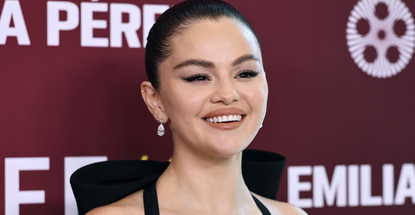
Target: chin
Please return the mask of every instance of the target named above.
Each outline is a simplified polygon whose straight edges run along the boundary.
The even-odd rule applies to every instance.
[[[224,142],[222,141],[212,149],[214,155],[220,157],[231,157],[236,155],[241,152],[248,147],[249,143],[238,141],[240,142],[235,142],[232,144],[233,141]]]

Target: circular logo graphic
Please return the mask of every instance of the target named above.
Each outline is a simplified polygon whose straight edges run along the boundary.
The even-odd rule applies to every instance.
[[[393,76],[402,71],[407,65],[411,59],[414,51],[415,41],[415,32],[414,21],[411,13],[405,4],[399,0],[360,0],[353,9],[349,17],[347,25],[346,36],[348,48],[351,55],[358,67],[371,76],[379,78],[385,78]]]

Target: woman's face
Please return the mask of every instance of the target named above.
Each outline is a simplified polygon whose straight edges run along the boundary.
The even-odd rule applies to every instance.
[[[172,54],[160,66],[160,79],[161,87],[159,93],[161,105],[170,121],[175,146],[175,150],[194,150],[211,155],[224,157],[233,155],[245,149],[256,135],[263,121],[266,111],[268,91],[267,83],[262,63],[262,58],[260,50],[255,38],[251,31],[247,28],[229,18],[222,18],[217,21],[205,20],[199,21],[193,24],[187,29],[172,40]]]

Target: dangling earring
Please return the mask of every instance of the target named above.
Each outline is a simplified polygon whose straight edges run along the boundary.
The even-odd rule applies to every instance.
[[[163,124],[163,119],[160,119],[160,125],[158,126],[157,133],[159,136],[163,136],[165,134],[165,130],[163,125],[162,122]]]

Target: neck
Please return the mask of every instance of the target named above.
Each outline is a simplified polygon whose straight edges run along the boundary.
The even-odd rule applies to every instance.
[[[175,208],[183,208],[184,204],[191,213],[196,211],[200,214],[241,214],[240,211],[249,209],[253,204],[245,204],[249,202],[253,203],[251,195],[242,178],[241,164],[242,152],[229,157],[217,157],[195,153],[186,153],[186,150],[175,150],[171,163],[159,179],[157,183],[158,196],[161,207],[159,208],[175,211]]]

